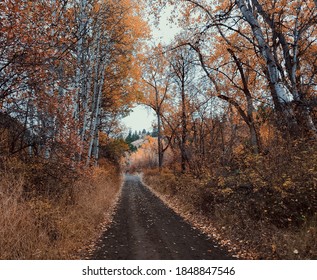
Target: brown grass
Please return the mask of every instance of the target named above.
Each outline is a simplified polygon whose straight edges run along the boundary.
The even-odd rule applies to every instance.
[[[101,224],[105,222],[106,214],[110,211],[119,192],[121,184],[121,176],[113,166],[109,165],[106,167],[93,169],[79,177],[72,187],[70,191],[66,191],[57,199],[52,199],[48,197],[36,195],[31,198],[25,198],[23,191],[25,184],[26,176],[21,173],[16,174],[9,170],[5,173],[0,175],[0,253],[0,259],[69,259],[78,258],[81,256],[80,252],[92,242],[98,235],[101,229]]]
[[[312,189],[304,190],[300,186],[290,193],[276,188],[272,189],[268,186],[251,189],[247,186],[239,186],[239,176],[235,175],[230,178],[212,178],[208,175],[198,179],[188,174],[174,174],[166,168],[160,175],[157,169],[144,171],[144,181],[169,204],[172,208],[195,226],[200,228],[205,232],[215,237],[234,254],[241,258],[252,259],[317,259],[317,223],[316,214],[308,215],[312,209],[314,201],[309,202],[304,199],[308,197],[307,190],[311,196]],[[296,220],[298,214],[306,216],[304,221]],[[255,174],[243,174],[247,176],[253,177]],[[305,173],[305,170],[301,170],[296,174]],[[308,209],[306,203],[311,203]]]

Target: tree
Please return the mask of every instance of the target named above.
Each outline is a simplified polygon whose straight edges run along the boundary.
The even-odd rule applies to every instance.
[[[164,108],[165,102],[168,97],[169,92],[172,80],[172,76],[170,70],[169,62],[166,57],[161,46],[158,47],[148,52],[146,60],[144,62],[143,71],[143,77],[142,79],[144,83],[143,89],[144,93],[145,104],[152,108],[156,114],[157,122],[157,130],[154,136],[157,136],[158,152],[158,161],[159,169],[161,170],[163,164],[163,160],[164,152],[169,146],[163,147],[162,138],[162,120],[161,120]]]
[[[186,172],[186,162],[188,162],[187,148],[188,134],[188,100],[188,96],[187,92],[192,81],[193,77],[192,54],[189,48],[183,47],[174,51],[172,57],[171,61],[171,65],[173,72],[173,77],[178,91],[180,95],[181,119],[181,138],[180,142],[181,160],[181,168],[182,172]]]
[[[31,136],[38,142],[36,151],[30,151],[30,155],[42,157],[46,160],[66,161],[72,169],[83,161],[87,164],[97,163],[99,156],[99,146],[100,132],[104,131],[109,136],[118,130],[120,116],[125,115],[138,93],[138,80],[140,76],[136,52],[141,43],[139,39],[147,37],[147,27],[141,16],[141,3],[137,4],[129,0],[122,0],[118,2],[108,1],[82,0],[76,1],[53,0],[49,1],[6,1],[0,3],[0,15],[1,19],[0,32],[0,108],[3,113],[14,118],[25,126],[22,138]]]
[[[306,58],[315,52],[315,42],[310,39],[315,36],[316,10],[314,1],[260,1],[256,0],[240,1],[225,1],[212,3],[203,1],[184,0],[176,2],[182,4],[180,21],[183,27],[187,27],[186,40],[194,46],[209,41],[213,46],[215,42],[214,38],[219,34],[224,38],[226,43],[235,54],[239,61],[244,65],[245,61],[238,56],[237,50],[243,48],[254,59],[261,68],[255,66],[254,70],[260,74],[261,83],[265,78],[267,82],[262,89],[269,92],[276,117],[277,126],[286,138],[290,135],[295,138],[309,135],[316,138],[316,128],[311,115],[312,111],[311,100],[314,90],[312,86],[316,76],[315,66],[316,60],[312,58],[309,64]],[[205,50],[200,49],[203,56],[208,56]],[[170,1],[161,1],[164,5]],[[232,56],[232,60],[238,61]]]
[[[86,30],[85,40],[81,43],[78,39],[79,57],[78,62],[79,76],[85,77],[79,85],[78,96],[77,101],[79,105],[83,104],[83,106],[76,106],[78,112],[74,114],[79,117],[79,123],[83,126],[79,129],[82,141],[82,147],[80,156],[87,149],[87,156],[86,161],[88,165],[93,157],[95,164],[98,160],[99,148],[99,135],[100,131],[104,130],[110,133],[109,126],[116,124],[120,115],[125,114],[129,105],[134,98],[133,95],[137,89],[136,87],[139,74],[138,67],[135,63],[136,60],[135,49],[138,45],[138,40],[147,35],[147,29],[145,24],[140,17],[140,7],[129,1],[122,1],[115,3],[108,1],[90,3],[83,1],[78,14],[82,17],[86,25]],[[89,139],[88,147],[85,148],[86,139]],[[88,13],[90,21],[85,20]],[[79,31],[81,28],[81,20],[79,20]]]

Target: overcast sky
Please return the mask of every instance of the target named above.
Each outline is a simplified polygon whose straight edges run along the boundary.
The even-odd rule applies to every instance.
[[[146,129],[148,131],[152,131],[152,124],[155,120],[155,116],[152,110],[146,109],[144,106],[138,105],[133,110],[128,117],[124,118],[122,121],[124,125],[129,129],[127,130],[131,129],[134,133],[135,130],[139,131],[140,130]]]

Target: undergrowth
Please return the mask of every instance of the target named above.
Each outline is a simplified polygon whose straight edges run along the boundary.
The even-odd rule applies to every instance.
[[[182,212],[196,215],[205,219],[215,226],[221,235],[231,240],[235,247],[252,252],[256,252],[255,258],[262,259],[317,259],[317,149],[311,143],[293,143],[292,147],[280,146],[272,146],[267,153],[257,155],[245,152],[239,155],[231,166],[222,167],[217,170],[207,170],[198,177],[189,173],[185,174],[174,172],[167,168],[163,169],[161,173],[155,169],[145,171],[144,176],[146,183],[157,192],[172,200],[177,200]]]
[[[121,183],[121,176],[114,166],[110,165],[99,167],[95,167],[85,171],[81,174],[77,174],[77,178],[66,182],[55,182],[55,192],[46,193],[42,191],[34,193],[30,191],[30,181],[36,187],[36,178],[45,176],[39,172],[31,174],[29,172],[29,165],[25,166],[18,162],[8,164],[0,175],[0,249],[0,259],[71,259],[79,257],[79,251],[96,237],[100,226],[119,192]],[[39,184],[44,184],[37,190],[44,190],[45,184],[44,180]],[[54,187],[54,181],[49,183]],[[64,187],[64,191],[59,190]]]

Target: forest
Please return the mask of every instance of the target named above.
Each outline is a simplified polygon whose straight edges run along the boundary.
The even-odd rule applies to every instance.
[[[79,249],[87,245],[87,240],[94,237],[105,217],[104,213],[110,209],[119,192],[121,183],[120,158],[128,148],[127,144],[114,136],[120,133],[119,119],[128,113],[133,101],[138,93],[137,89],[140,72],[137,66],[140,44],[148,35],[148,26],[141,18],[141,6],[129,0],[115,1],[95,1],[91,0],[73,1],[31,1],[20,0],[16,1],[1,1],[0,6],[0,184],[0,218],[1,224],[0,235],[1,259],[40,259],[73,258]]]
[[[317,1],[237,0],[165,0],[149,1],[119,0],[55,0],[45,1],[5,0],[0,3],[0,221],[3,226],[0,230],[0,259],[58,259],[81,258],[82,251],[97,235],[119,197],[124,172],[139,172],[150,189],[193,225],[212,235],[225,247],[241,258],[252,259],[317,259],[317,253],[317,84]],[[143,133],[144,144],[136,149],[131,143],[141,137],[122,127],[121,119],[128,115],[135,104],[141,104],[154,112],[156,119],[152,133]],[[159,25],[162,15],[168,11],[170,25],[179,27],[179,31],[173,40],[166,42],[157,39],[151,30]]]

